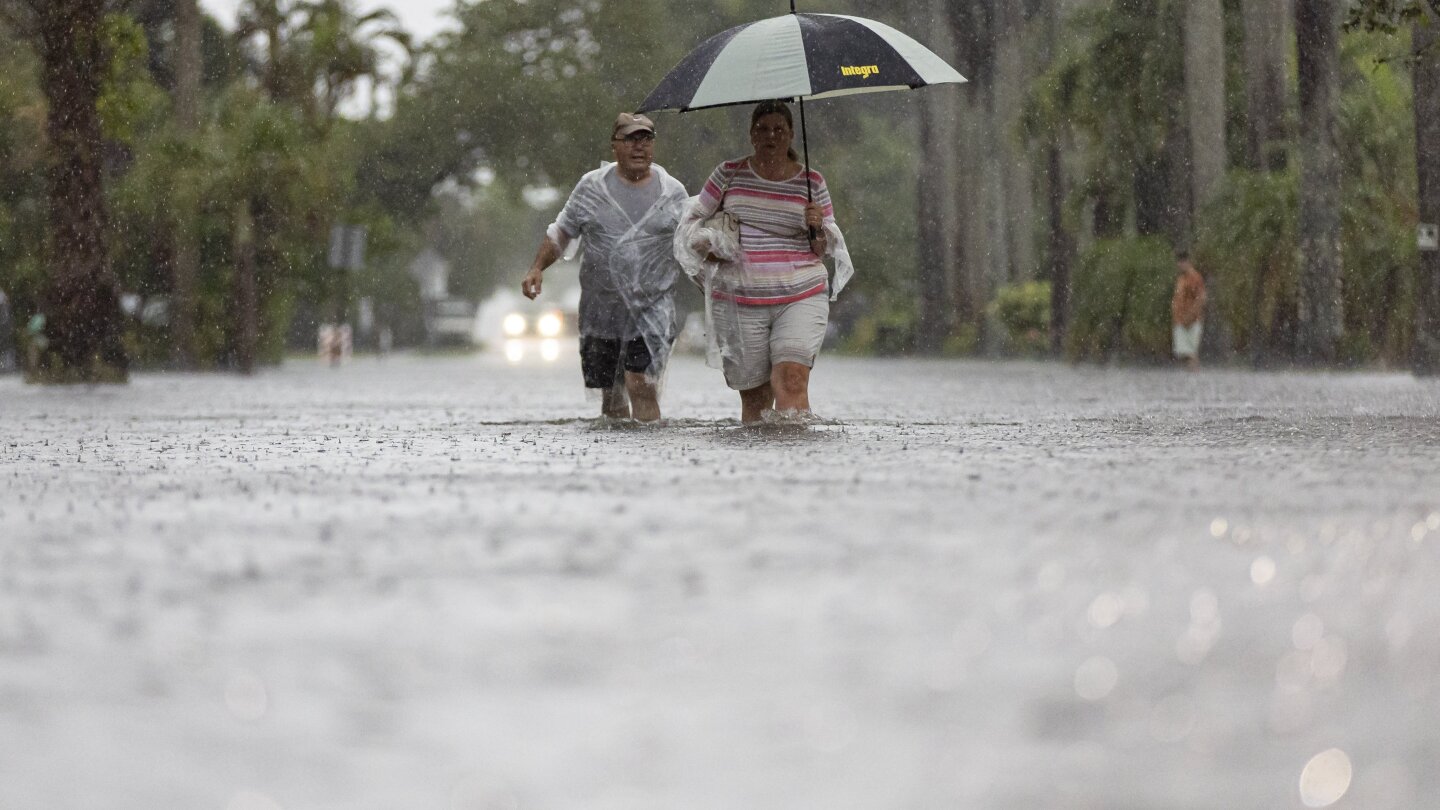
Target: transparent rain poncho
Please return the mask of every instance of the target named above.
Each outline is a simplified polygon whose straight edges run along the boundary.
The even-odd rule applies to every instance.
[[[743,362],[743,343],[733,329],[718,328],[716,323],[735,325],[740,321],[735,316],[739,263],[743,261],[737,220],[722,208],[707,219],[699,195],[687,199],[674,238],[674,253],[688,277],[703,290],[705,306],[704,318],[707,341],[707,366],[722,369],[724,361]],[[854,266],[843,234],[833,220],[827,219],[824,224],[828,244],[825,257],[831,259],[834,267],[829,282],[829,300],[834,301],[854,274]],[[729,317],[716,318],[717,308],[729,308]],[[719,261],[707,261],[707,253],[715,256]]]
[[[547,230],[547,235],[564,249],[575,237],[581,240],[579,332],[582,337],[618,340],[623,344],[642,337],[652,361],[645,373],[648,380],[657,383],[666,365],[676,333],[675,287],[681,270],[673,251],[673,234],[684,208],[687,192],[681,184],[656,164],[650,168],[660,186],[658,200],[637,220],[633,220],[607,188],[605,177],[616,169],[612,162],[582,176],[554,223]],[[625,353],[622,349],[619,362],[623,366]],[[617,369],[617,380],[624,369]]]

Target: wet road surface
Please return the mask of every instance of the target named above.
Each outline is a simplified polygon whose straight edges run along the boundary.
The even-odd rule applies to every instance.
[[[665,384],[666,425],[650,428],[597,423],[568,352],[555,364],[510,366],[501,356],[363,359],[337,370],[298,360],[251,381],[216,375],[140,375],[124,389],[37,389],[0,377],[0,808],[605,810],[694,809],[1268,810],[1322,806],[1403,810],[1440,804],[1440,386],[1397,374],[1291,374],[822,357],[811,398],[823,421],[807,428],[738,426],[738,398],[695,358],[678,357]]]

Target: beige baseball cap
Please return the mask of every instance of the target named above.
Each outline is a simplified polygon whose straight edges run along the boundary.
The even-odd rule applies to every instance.
[[[647,117],[643,115],[627,113],[622,112],[618,115],[614,125],[612,138],[624,138],[635,132],[642,131],[648,131],[653,134],[655,130],[653,122]]]

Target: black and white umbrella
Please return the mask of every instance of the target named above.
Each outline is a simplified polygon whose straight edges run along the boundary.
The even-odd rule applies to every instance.
[[[786,15],[745,24],[711,37],[681,60],[638,107],[637,112],[685,111],[779,99],[818,99],[859,93],[913,89],[934,84],[966,82],[965,78],[942,59],[910,37],[881,22],[852,16],[792,12]]]
[[[929,49],[892,27],[870,19],[844,15],[795,13],[793,0],[790,14],[738,26],[711,37],[681,60],[638,107],[637,112],[686,111],[780,99],[799,101],[802,141],[808,178],[808,139],[805,132],[804,100],[873,92],[914,89],[936,84],[967,82],[962,75]]]

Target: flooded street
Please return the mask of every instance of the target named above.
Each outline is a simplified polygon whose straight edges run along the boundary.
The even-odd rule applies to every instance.
[[[1316,807],[1410,810],[1440,803],[1440,595],[1440,383],[1399,374],[1258,373],[822,357],[810,393],[822,423],[808,427],[741,428],[738,398],[695,357],[676,357],[665,386],[662,427],[598,424],[569,349],[555,363],[511,366],[502,356],[364,358],[337,370],[299,359],[251,380],[209,375],[140,375],[124,388],[38,388],[0,377],[0,807],[259,810],[851,810],[1268,810]]]

